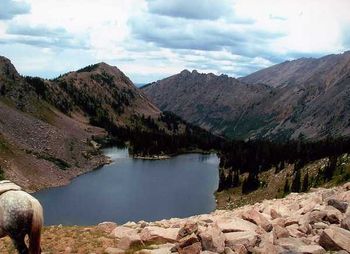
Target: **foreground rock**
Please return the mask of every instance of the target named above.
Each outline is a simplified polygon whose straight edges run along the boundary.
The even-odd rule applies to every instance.
[[[327,229],[326,229],[321,233],[319,241],[319,244],[328,250],[334,250],[332,251],[340,250],[344,250],[350,252],[350,231],[340,228],[336,226],[332,225],[332,226]]]
[[[241,207],[231,211],[225,210],[218,210],[210,214],[195,216],[184,219],[174,219],[151,222],[128,223],[120,226],[105,223],[99,226],[106,230],[112,230],[110,235],[117,239],[118,244],[106,250],[106,253],[118,253],[132,250],[138,253],[178,253],[182,254],[217,253],[233,254],[262,253],[298,253],[321,254],[328,252],[337,251],[341,253],[350,253],[350,211],[348,205],[350,201],[350,183],[331,189],[313,189],[310,193],[302,194],[293,193],[283,199],[268,200],[258,204]]]

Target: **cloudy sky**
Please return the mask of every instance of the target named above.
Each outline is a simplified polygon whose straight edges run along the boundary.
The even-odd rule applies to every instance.
[[[68,71],[78,69],[87,65],[103,61],[117,66],[123,71],[136,83],[147,83],[176,73],[184,69],[196,69],[202,72],[224,73],[236,77],[245,75],[257,70],[283,61],[301,57],[316,57],[328,54],[339,53],[350,49],[350,0],[162,0],[0,0],[0,54],[11,59],[21,74],[52,78]]]

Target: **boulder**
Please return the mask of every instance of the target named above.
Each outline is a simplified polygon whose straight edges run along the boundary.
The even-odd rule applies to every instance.
[[[343,229],[333,225],[331,225],[331,226],[323,231],[320,236],[319,243],[321,246],[327,250],[344,250],[348,252],[350,252],[350,231]]]
[[[98,229],[109,234],[110,233],[117,227],[117,224],[113,222],[101,222],[103,223],[99,223],[97,226]]]
[[[304,201],[304,202],[301,203],[302,208],[299,211],[300,214],[304,214],[312,211],[316,206],[322,202],[320,198],[318,198],[314,197],[313,199],[309,199]]]
[[[202,249],[201,244],[202,243],[198,242],[196,243],[195,243],[186,247],[182,248],[178,250],[179,254],[200,254],[200,253]]]
[[[150,226],[143,228],[140,234],[141,240],[146,243],[173,243],[177,242],[177,238],[179,230],[178,228],[163,228],[155,226]]]
[[[232,249],[227,247],[225,247],[225,253],[228,252],[228,249],[233,250],[234,253],[237,254],[248,254],[248,251],[246,247],[242,244],[237,244],[233,246],[232,245]]]
[[[198,224],[194,222],[189,221],[187,222],[186,222],[184,226],[179,230],[178,234],[177,239],[180,239],[188,235],[190,235],[194,233],[196,234],[198,231]]]
[[[312,211],[311,213],[310,211],[309,218],[309,223],[313,224],[314,223],[323,221],[326,217],[327,216],[327,212],[325,211]]]
[[[310,254],[322,254],[326,253],[325,249],[322,247],[318,245],[301,245],[295,250],[297,253]]]
[[[277,218],[273,220],[271,221],[273,222],[271,222],[274,227],[274,225],[278,225],[282,227],[283,227],[285,226],[286,218],[282,218],[281,216],[281,218]]]
[[[327,204],[334,207],[343,213],[345,213],[348,207],[348,203],[343,201],[341,201],[334,199],[329,199],[327,203],[329,203]]]
[[[305,234],[310,234],[312,232],[312,228],[310,224],[304,223],[305,224],[301,224],[298,229],[299,231]]]
[[[135,229],[123,226],[118,226],[120,227],[116,227],[111,233],[111,236],[115,237],[119,239],[120,239],[124,237],[137,234],[139,232]]]
[[[305,233],[302,232],[297,224],[293,224],[291,225],[286,227],[286,228],[288,231],[289,235],[296,238],[300,238],[305,236]]]
[[[281,216],[276,210],[272,208],[270,211],[270,215],[272,219],[280,218]]]
[[[235,254],[235,253],[231,248],[225,247],[224,252],[226,254]],[[245,254],[244,252],[243,254]]]
[[[348,230],[350,230],[350,215],[346,216],[341,222],[341,228]]]
[[[255,224],[262,227],[265,231],[270,232],[272,229],[272,225],[262,214],[257,211],[253,209],[250,210],[242,215],[242,218]]]
[[[289,226],[295,224],[299,224],[300,217],[298,216],[291,216],[287,218],[285,222],[285,226]]]
[[[254,231],[258,228],[255,224],[237,217],[234,217],[228,220],[218,221],[217,224],[219,227],[224,233],[235,232],[249,231],[256,232]]]
[[[326,229],[328,226],[329,225],[323,222],[318,222],[313,224],[313,228],[318,229]]]
[[[325,207],[326,215],[325,220],[331,223],[332,224],[339,224],[342,218],[342,213],[337,209],[332,206],[327,206]]]
[[[151,245],[150,244],[149,249],[145,249],[132,253],[139,254],[167,254],[171,253],[171,249],[173,246],[173,244],[167,243],[169,244],[155,245]],[[130,253],[132,252],[127,252]]]
[[[276,241],[276,245],[283,247],[283,248],[293,252],[299,252],[296,250],[300,248],[300,247],[305,245],[305,243],[301,240],[296,238],[290,237],[286,238],[281,238],[277,240]]]
[[[203,250],[205,250],[212,251],[217,253],[221,253],[224,251],[225,245],[225,236],[219,227],[215,224],[216,225],[210,226],[203,232],[199,234],[201,241]]]
[[[184,248],[193,244],[199,242],[199,240],[197,236],[193,233],[190,235],[188,235],[183,238],[179,240],[178,244],[176,245],[178,249],[183,248]]]
[[[336,199],[342,201],[348,202],[349,204],[350,200],[350,191],[345,191],[347,192],[340,192],[336,195]]]
[[[118,248],[123,250],[127,250],[134,247],[138,247],[144,245],[139,235],[137,234],[131,234],[133,235],[126,236],[120,239],[117,246]]]
[[[252,248],[253,247],[258,243],[260,238],[257,236],[259,235],[254,232],[250,231],[246,231],[242,232],[236,232],[226,233],[225,236],[225,245],[228,247],[233,248],[237,245],[243,245],[248,249]]]
[[[279,254],[280,252],[278,248],[278,246],[276,246],[271,243],[268,242],[263,244],[258,247],[256,247],[253,249],[253,253],[260,254]]]
[[[290,236],[290,235],[287,229],[278,225],[275,225],[273,229],[273,233],[274,235],[277,239],[281,238],[285,238]]]

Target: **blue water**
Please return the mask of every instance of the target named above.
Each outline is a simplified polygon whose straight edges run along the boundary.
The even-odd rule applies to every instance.
[[[213,194],[217,188],[218,182],[218,167],[219,161],[216,155],[188,154],[177,156],[167,160],[142,160],[129,158],[127,150],[123,149],[111,148],[104,152],[113,159],[113,163],[74,179],[70,185],[38,191],[34,196],[39,199],[44,208],[45,220],[46,225],[60,224],[67,225],[90,225],[105,221],[114,221],[118,223],[124,223],[128,221],[137,221],[142,220],[151,221],[176,217],[185,217],[213,211],[215,207],[215,199]]]

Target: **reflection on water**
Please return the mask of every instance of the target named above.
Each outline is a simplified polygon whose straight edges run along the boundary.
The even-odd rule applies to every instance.
[[[213,194],[217,188],[218,180],[218,167],[219,161],[216,155],[188,154],[178,156],[165,160],[141,160],[129,158],[127,149],[110,148],[105,150],[106,154],[112,158],[113,163],[102,168],[74,179],[70,185],[44,190],[34,194],[43,205],[45,213],[45,223],[49,225],[54,224],[77,225],[87,225],[96,224],[103,221],[114,221],[119,223],[142,220],[150,221],[174,217],[183,217],[210,212],[215,209],[215,200]]]

